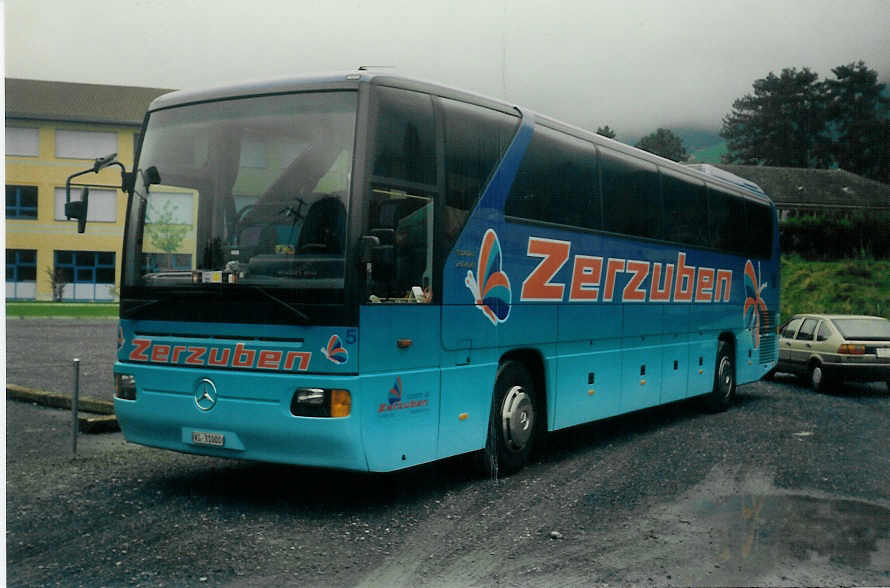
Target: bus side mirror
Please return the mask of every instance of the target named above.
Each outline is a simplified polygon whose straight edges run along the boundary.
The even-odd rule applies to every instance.
[[[77,219],[78,223],[78,233],[84,233],[87,219],[88,210],[89,188],[85,186],[82,191],[80,201],[69,201],[65,203],[64,211],[67,219]]]

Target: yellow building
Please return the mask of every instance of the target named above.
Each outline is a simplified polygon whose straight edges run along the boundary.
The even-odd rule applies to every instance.
[[[91,167],[95,158],[115,153],[128,170],[132,168],[135,146],[145,111],[152,99],[170,90],[159,89],[14,79],[6,79],[6,299],[51,300],[54,296],[67,300],[101,301],[114,299],[120,271],[122,239],[127,200],[120,189],[120,168],[115,166],[73,179],[74,184],[90,184],[89,216],[85,234],[77,234],[75,221],[67,221],[64,216],[65,184],[68,175]],[[80,199],[80,187],[72,190],[72,200]]]

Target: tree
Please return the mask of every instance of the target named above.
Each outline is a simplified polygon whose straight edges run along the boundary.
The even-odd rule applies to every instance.
[[[61,302],[63,299],[65,285],[69,283],[64,270],[61,268],[54,268],[50,266],[46,266],[45,271],[50,281],[51,289],[54,302]]]
[[[759,165],[797,167],[826,167],[830,160],[827,147],[828,141],[825,135],[827,102],[823,85],[818,82],[818,75],[808,69],[785,68],[778,77],[772,72],[765,78],[755,80],[753,84],[754,93],[735,100],[732,106],[732,112],[724,117],[720,134],[727,142],[728,151],[723,162]]]
[[[890,170],[887,159],[890,122],[888,118],[889,100],[881,95],[886,84],[879,84],[877,72],[867,67],[864,62],[860,61],[832,69],[836,79],[824,81],[827,103],[828,126],[833,140],[830,151],[832,157],[840,168],[877,180],[888,182]]]
[[[674,161],[685,161],[690,158],[682,139],[670,130],[662,128],[658,128],[656,132],[650,134],[642,138],[635,146],[636,147]]]
[[[179,208],[167,199],[159,209],[152,208],[146,216],[145,231],[149,234],[151,241],[156,248],[168,254],[176,252],[185,236],[191,228],[188,224],[176,223],[176,213]]]
[[[610,128],[609,125],[606,125],[601,127],[597,128],[596,133],[599,135],[612,139],[616,137],[615,131]]]

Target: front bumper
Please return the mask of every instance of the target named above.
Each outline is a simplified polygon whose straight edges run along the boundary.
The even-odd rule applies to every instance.
[[[202,455],[366,471],[368,467],[362,442],[360,404],[354,400],[359,393],[359,378],[347,376],[276,374],[136,365],[118,362],[114,372],[132,374],[135,378],[138,393],[135,400],[115,399],[115,411],[125,437],[128,441],[149,446]],[[352,413],[347,417],[339,418],[296,417],[290,411],[291,398],[298,387],[345,388],[353,393]],[[206,378],[213,382],[216,389],[216,403],[210,410],[202,410],[196,401],[196,384]],[[221,435],[224,443],[219,447],[193,442],[193,433]]]

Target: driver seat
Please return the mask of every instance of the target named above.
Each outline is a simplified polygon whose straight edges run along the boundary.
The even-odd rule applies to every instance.
[[[302,253],[307,252],[337,254],[343,254],[346,222],[346,210],[342,202],[337,197],[326,197],[312,204],[302,224],[297,246],[297,252]]]

